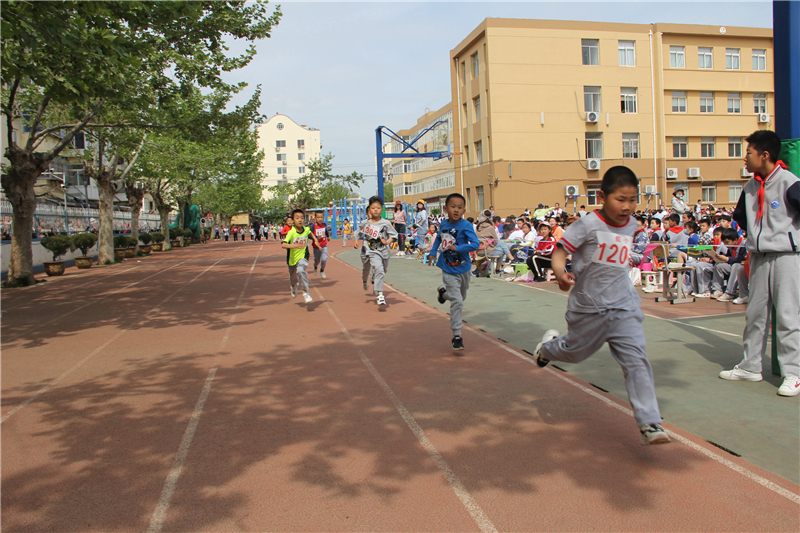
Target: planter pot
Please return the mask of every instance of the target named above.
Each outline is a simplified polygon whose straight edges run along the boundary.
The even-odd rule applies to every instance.
[[[85,256],[81,257],[76,257],[75,259],[76,267],[79,269],[88,269],[92,267],[93,261],[93,257],[89,256]]]
[[[151,246],[153,245],[143,245],[139,247],[139,249],[144,255],[148,255],[151,253],[152,249]]]
[[[135,258],[135,248],[126,248],[125,251],[125,258]]]
[[[64,274],[65,268],[65,261],[56,261],[54,262],[45,262],[43,263],[45,271],[48,276],[60,276]]]
[[[159,251],[157,252],[163,251],[163,243],[155,243],[149,246],[151,246],[151,251]]]
[[[126,249],[122,248],[115,248],[114,250],[114,254],[115,260],[120,261],[122,261],[126,256]]]
[[[180,242],[178,241],[171,241],[171,246],[174,248],[179,248],[180,246]]]

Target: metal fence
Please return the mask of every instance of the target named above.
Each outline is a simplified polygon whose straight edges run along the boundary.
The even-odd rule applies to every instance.
[[[90,208],[70,207],[49,203],[40,203],[35,207],[33,232],[37,237],[51,232],[55,233],[72,234],[98,230],[99,224],[99,210]],[[13,223],[11,203],[6,199],[0,199],[0,214],[2,218],[2,224],[0,230],[4,238],[10,236]],[[158,213],[144,213],[139,215],[139,232],[161,231],[161,221]],[[131,219],[131,213],[115,209],[113,213],[113,230],[117,233],[130,231]],[[176,215],[171,215],[169,219],[170,223],[174,222]]]

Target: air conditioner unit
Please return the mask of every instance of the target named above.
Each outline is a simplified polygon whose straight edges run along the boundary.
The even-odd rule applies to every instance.
[[[587,170],[592,171],[599,171],[601,168],[601,160],[599,159],[588,159],[587,162]]]
[[[280,152],[280,147],[276,146],[275,148],[276,152]]]
[[[288,161],[286,160],[282,160],[282,163],[284,166],[288,165]]]
[[[666,171],[666,178],[672,180],[673,180],[678,178],[678,169],[676,168],[667,168]]]
[[[586,122],[589,123],[597,123],[599,114],[596,112],[588,112],[586,115]]]
[[[748,172],[745,166],[740,169],[740,174],[742,178],[749,178],[753,177],[753,173]]]
[[[653,195],[657,194],[657,190],[656,186],[652,185],[646,185],[645,188],[645,194],[649,195]]]
[[[687,178],[699,178],[701,177],[700,170],[698,167],[691,167],[687,169]]]
[[[769,123],[770,121],[770,115],[766,113],[759,113],[758,116],[758,123]]]
[[[576,196],[579,195],[579,187],[576,185],[569,185],[565,187],[565,196],[570,197]]]

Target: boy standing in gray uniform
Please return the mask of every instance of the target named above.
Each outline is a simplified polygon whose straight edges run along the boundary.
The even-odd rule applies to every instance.
[[[775,305],[778,358],[784,379],[777,393],[782,396],[795,396],[800,394],[800,262],[800,178],[788,171],[780,160],[781,140],[773,131],[760,130],[746,138],[748,144],[745,160],[746,169],[754,174],[744,187],[733,216],[738,224],[747,229],[747,250],[750,254],[750,298],[746,314],[746,323],[743,337],[744,359],[732,369],[720,372],[719,377],[728,380],[761,381],[762,362],[768,339],[771,308]]]
[[[359,225],[357,232],[357,239],[354,244],[354,248],[362,247],[361,255],[362,261],[362,283],[365,291],[368,287],[368,283],[371,267],[374,275],[374,283],[377,294],[377,305],[385,305],[386,301],[383,292],[383,286],[385,274],[388,269],[389,260],[391,253],[390,246],[397,237],[397,232],[389,221],[381,217],[383,206],[383,199],[378,196],[374,196],[369,199],[367,214],[368,218]]]
[[[585,360],[607,341],[614,359],[622,366],[627,391],[641,435],[642,445],[669,443],[670,439],[661,425],[661,417],[655,393],[652,370],[646,354],[646,341],[642,325],[644,316],[640,308],[641,301],[628,276],[630,255],[637,222],[632,216],[638,201],[638,178],[625,166],[615,166],[605,173],[598,196],[604,207],[569,225],[552,257],[552,266],[561,290],[568,291],[571,287],[566,318],[570,330],[562,337],[557,330],[548,330],[534,352],[538,366],[545,367],[551,360],[575,363]],[[572,274],[565,271],[568,253],[572,255]]]

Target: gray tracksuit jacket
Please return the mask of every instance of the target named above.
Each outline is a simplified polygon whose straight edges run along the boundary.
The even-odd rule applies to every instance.
[[[765,179],[765,187],[762,220],[757,219],[758,207],[758,191],[761,185],[755,178],[750,179],[745,185],[732,217],[739,225],[747,230],[747,251],[753,253],[800,253],[800,179],[789,171],[776,166],[775,170]]]

